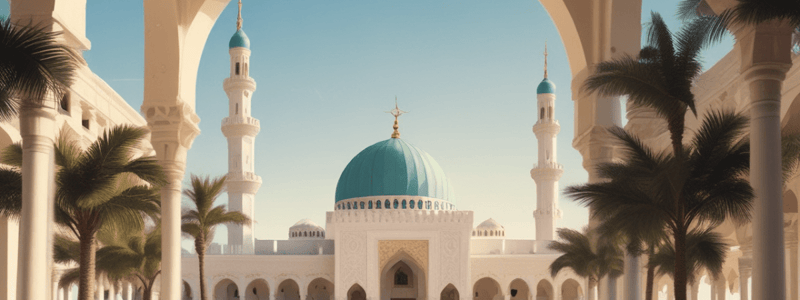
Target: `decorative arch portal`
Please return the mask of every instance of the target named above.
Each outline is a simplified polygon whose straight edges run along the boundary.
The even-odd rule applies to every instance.
[[[502,300],[504,299],[501,287],[497,281],[489,277],[485,277],[478,280],[473,286],[474,300]]]
[[[544,279],[541,279],[537,285],[536,298],[538,300],[554,300],[554,292],[552,284],[548,281]]]
[[[363,288],[358,284],[355,284],[348,290],[347,295],[347,300],[366,300],[366,294]]]
[[[181,291],[182,298],[180,299],[185,300],[192,300],[193,298],[192,290],[190,285],[189,284],[189,283],[184,280],[182,286],[182,293]]]
[[[453,284],[448,284],[442,291],[440,294],[440,300],[459,300],[460,296],[458,291]]]
[[[332,295],[334,295],[334,287],[333,283],[323,278],[316,278],[309,283],[307,290],[308,300],[330,300]]]
[[[512,281],[509,286],[509,294],[512,300],[528,300],[530,293],[528,285],[524,280],[518,278]]]
[[[381,274],[380,286],[381,288],[381,299],[387,300],[390,299],[425,299],[427,294],[426,277],[425,271],[411,256],[404,252],[399,252],[385,264]]]
[[[239,292],[238,287],[232,280],[228,279],[223,279],[216,284],[214,288],[214,299],[227,300],[232,300],[236,299],[237,300],[241,298]]]
[[[249,283],[244,292],[244,300],[264,300],[269,299],[270,289],[267,281],[263,279],[256,279]]]
[[[299,286],[294,280],[290,279],[286,279],[279,284],[278,287],[275,300],[300,300]]]
[[[578,300],[583,298],[582,291],[579,284],[576,280],[572,279],[568,279],[562,283],[561,288],[561,300]]]

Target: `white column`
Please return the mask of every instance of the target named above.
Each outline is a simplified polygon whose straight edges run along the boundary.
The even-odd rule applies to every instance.
[[[95,299],[98,300],[105,300],[104,297],[104,293],[105,289],[104,284],[104,277],[102,276],[98,276],[96,282],[96,288]]]
[[[640,280],[641,282],[640,262],[639,257],[626,253],[625,257],[624,280],[624,299],[629,300],[641,300],[641,289]]]
[[[181,276],[181,193],[182,186],[181,183],[184,175],[184,165],[178,166],[176,163],[168,164],[163,164],[168,178],[168,182],[161,190],[162,206],[162,261],[161,268],[162,272],[161,281],[161,290],[160,294],[164,299],[175,300],[180,299],[181,285],[182,287]]]
[[[751,276],[752,270],[751,262],[752,264],[752,258],[746,257],[740,257],[738,260],[739,267],[740,291],[740,300],[748,300],[750,297],[748,286],[748,280]]]
[[[53,280],[51,283],[51,299],[56,300],[58,300],[59,295],[58,290],[59,290],[58,285],[58,279],[57,281],[58,275],[54,273]]]
[[[131,290],[129,282],[123,282],[122,285],[122,294],[121,296],[123,300],[131,300],[130,297]]]
[[[21,300],[34,299],[46,299],[49,287],[41,284],[49,281],[48,263],[52,258],[47,256],[52,245],[49,241],[49,231],[48,212],[52,210],[52,199],[48,199],[54,182],[50,182],[54,157],[53,147],[55,131],[55,112],[53,108],[29,108],[21,110],[20,119],[20,131],[23,141],[22,190],[22,208],[20,222],[18,252],[19,256],[17,282],[17,299]]]
[[[62,300],[70,300],[72,285],[70,285],[65,287],[61,290],[63,291]]]
[[[109,283],[108,287],[109,291],[109,295],[108,299],[114,300],[118,300],[116,298],[117,293],[116,290],[116,284],[112,282],[109,279]]]
[[[16,220],[0,216],[0,299],[16,299],[16,284],[18,255],[19,231],[18,221]]]

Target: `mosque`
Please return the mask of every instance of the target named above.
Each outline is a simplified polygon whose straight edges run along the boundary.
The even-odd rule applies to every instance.
[[[399,118],[403,112],[395,106],[395,128],[384,141],[364,141],[365,148],[342,171],[324,226],[303,219],[287,230],[287,240],[257,240],[249,227],[229,227],[228,244],[211,246],[205,260],[209,299],[339,299],[432,299],[522,300],[593,299],[585,280],[568,271],[551,278],[546,267],[560,254],[548,250],[560,212],[556,198],[561,171],[554,142],[560,127],[554,118],[555,86],[545,75],[537,90],[538,111],[533,130],[538,140],[538,160],[530,174],[537,184],[536,240],[508,240],[501,220],[473,220],[472,211],[461,211],[444,171],[412,136],[400,136]],[[87,145],[110,127],[121,123],[147,127],[151,130],[150,146],[169,178],[162,192],[162,260],[158,299],[199,299],[198,258],[181,253],[180,208],[187,154],[200,131],[195,106],[197,72],[206,38],[229,0],[144,0],[144,103],[136,110],[86,65],[80,66],[69,92],[62,99],[48,99],[51,106],[23,109],[18,119],[0,123],[0,147],[24,141],[22,150],[45,153],[59,132],[69,132]],[[734,29],[735,43],[728,53],[692,83],[699,116],[709,109],[727,109],[750,114],[751,163],[751,183],[757,195],[751,224],[723,224],[716,229],[730,247],[720,277],[699,274],[688,290],[690,299],[763,299],[800,300],[799,212],[800,176],[794,176],[781,185],[781,167],[775,149],[779,149],[781,133],[797,132],[800,127],[800,49],[784,52],[800,39],[800,32],[783,24],[771,23]],[[639,52],[642,32],[642,0],[599,0],[593,1],[539,0],[558,30],[569,62],[574,118],[573,147],[580,152],[590,183],[602,180],[594,170],[595,165],[621,158],[604,127],[620,125],[620,97],[603,97],[579,89],[599,62]],[[223,83],[229,98],[229,115],[221,123],[229,144],[229,208],[254,216],[253,200],[262,182],[254,168],[254,140],[261,127],[249,108],[257,84],[249,75],[250,44],[240,24],[229,43],[230,75]],[[0,216],[0,299],[72,299],[73,287],[57,284],[63,267],[47,264],[49,235],[46,214],[36,213],[18,220]],[[86,0],[11,0],[9,20],[47,24],[50,31],[61,31],[64,44],[80,52],[92,48],[86,33]],[[644,260],[625,256],[625,274],[617,280],[600,280],[598,299],[644,300]],[[625,126],[655,148],[665,149],[669,140],[661,119],[648,109],[629,108]],[[41,154],[21,169],[41,190],[51,185],[52,161]],[[95,298],[102,299],[104,294],[131,300],[133,284],[114,286],[100,277]],[[653,299],[673,299],[670,277],[658,276]],[[719,14],[736,3],[729,0],[701,0],[706,11]],[[22,194],[24,203],[46,205],[47,193]],[[687,117],[687,131],[698,127],[696,119]]]
[[[445,171],[427,152],[401,137],[397,118],[405,112],[396,107],[390,112],[395,118],[390,138],[373,144],[360,152],[348,163],[338,180],[332,210],[327,212],[324,227],[304,218],[288,229],[286,240],[258,240],[247,226],[228,225],[228,245],[212,244],[205,260],[206,282],[211,299],[272,299],[276,300],[381,299],[409,300],[436,299],[451,300],[471,298],[478,300],[583,299],[585,280],[566,270],[554,278],[549,275],[549,264],[560,255],[546,247],[554,239],[555,221],[562,216],[558,206],[558,181],[564,171],[557,162],[556,137],[561,125],[554,118],[556,85],[547,78],[546,64],[544,77],[537,89],[539,118],[533,127],[538,143],[538,162],[530,172],[537,185],[537,208],[533,213],[536,223],[536,240],[506,239],[504,226],[492,218],[475,225],[472,211],[460,211]],[[255,81],[249,76],[250,40],[241,28],[241,10],[236,30],[229,43],[230,76],[224,80],[224,89],[229,98],[229,115],[222,122],[222,131],[228,141],[229,168],[227,175],[229,208],[254,218],[254,196],[262,183],[253,166],[255,156],[254,140],[259,131],[259,121],[252,116],[250,100],[256,87]],[[192,254],[182,258],[183,299],[197,299],[199,291],[198,260]]]

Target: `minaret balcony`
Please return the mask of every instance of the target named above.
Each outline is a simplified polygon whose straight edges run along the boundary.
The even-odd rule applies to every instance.
[[[252,136],[257,135],[260,130],[260,123],[258,119],[251,117],[227,117],[222,120],[222,130],[223,134],[227,137]]]
[[[540,119],[533,127],[533,131],[537,136],[543,133],[554,135],[560,133],[560,125],[558,121],[550,119],[551,120],[543,119],[545,120]]]
[[[542,164],[534,164],[534,166],[530,172],[532,178],[536,181],[542,180],[553,181],[558,181],[563,174],[564,171],[562,166],[560,164],[553,162],[550,162]]]
[[[237,76],[235,77],[229,77],[224,79],[223,83],[223,87],[226,92],[233,90],[248,90],[251,92],[255,91],[257,85],[254,79],[248,76],[247,77],[243,76]]]
[[[261,186],[262,181],[261,177],[251,172],[229,172],[226,176],[226,182],[227,188],[229,192],[255,194]]]

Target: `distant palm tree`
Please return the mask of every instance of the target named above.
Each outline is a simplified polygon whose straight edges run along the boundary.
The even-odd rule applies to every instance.
[[[727,249],[727,245],[722,241],[722,237],[717,233],[712,231],[712,228],[691,230],[687,235],[687,264],[688,268],[687,275],[688,282],[695,282],[701,269],[705,269],[715,278],[719,276],[722,272],[722,266],[725,260]],[[657,268],[659,275],[665,275],[674,276],[674,272],[675,250],[671,243],[664,243],[650,259],[648,265]]]
[[[749,171],[749,144],[743,133],[748,122],[747,118],[737,114],[721,112],[709,112],[704,117],[702,123],[682,158],[667,151],[657,153],[643,144],[639,139],[620,128],[614,128],[609,131],[618,138],[625,153],[625,161],[603,164],[598,167],[598,173],[609,181],[568,187],[565,194],[590,208],[594,217],[612,224],[625,224],[629,227],[660,228],[672,237],[671,244],[674,250],[674,289],[677,300],[685,300],[688,272],[691,266],[687,265],[687,233],[698,226],[714,227],[729,218],[737,224],[749,222],[753,196],[753,190],[744,176]]]
[[[548,247],[549,249],[564,253],[551,263],[549,267],[551,275],[554,278],[563,268],[571,268],[576,275],[586,278],[589,283],[589,299],[594,300],[595,295],[594,291],[598,283],[603,277],[608,276],[612,278],[617,278],[623,274],[623,263],[622,252],[618,247],[612,243],[602,242],[607,240],[593,238],[588,230],[584,229],[583,233],[578,231],[566,228],[559,228],[557,232],[559,240],[552,242]]]
[[[17,115],[21,106],[28,106],[35,107],[43,105],[48,93],[53,93],[56,99],[60,99],[72,83],[74,73],[82,59],[79,54],[69,47],[58,41],[59,32],[50,32],[39,26],[27,26],[13,23],[7,18],[1,18],[0,26],[0,121],[6,121]]]
[[[196,209],[189,209],[185,211],[182,217],[182,231],[195,240],[195,248],[199,262],[200,288],[201,300],[207,300],[207,295],[205,283],[204,261],[206,250],[212,241],[215,229],[217,225],[226,224],[239,224],[250,225],[251,221],[248,217],[239,212],[233,211],[226,211],[225,205],[212,206],[216,199],[224,191],[226,176],[210,179],[207,175],[204,179],[192,174],[191,179],[192,188],[184,190],[184,194],[192,201]]]
[[[62,134],[55,146],[55,162],[57,166],[55,204],[55,222],[72,233],[80,243],[80,282],[77,296],[81,300],[90,300],[94,289],[95,269],[96,235],[99,229],[107,225],[141,224],[142,220],[141,214],[147,214],[155,217],[160,211],[160,196],[158,186],[166,182],[162,169],[153,156],[137,156],[138,144],[142,142],[147,132],[142,128],[123,125],[110,128],[84,151],[79,147],[76,140],[72,140],[68,134]],[[0,180],[9,180],[0,184],[0,212],[5,215],[19,216],[22,204],[21,196],[21,180],[22,148],[19,143],[6,148],[1,161],[13,168],[0,169]]]

